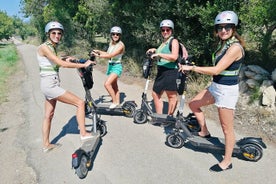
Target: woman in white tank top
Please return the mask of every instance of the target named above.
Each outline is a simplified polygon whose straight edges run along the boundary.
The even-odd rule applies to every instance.
[[[93,61],[88,61],[84,64],[73,63],[69,61],[73,57],[68,57],[65,61],[57,57],[56,48],[58,43],[59,43],[64,32],[63,26],[58,22],[49,22],[45,28],[45,32],[47,35],[47,41],[39,46],[37,52],[37,57],[40,69],[41,85],[41,89],[45,97],[45,109],[43,123],[42,127],[43,141],[43,152],[47,152],[61,145],[52,143],[51,143],[49,138],[50,134],[51,124],[55,109],[57,101],[76,106],[77,108],[76,117],[80,130],[81,141],[92,138],[92,135],[86,131],[85,126],[85,105],[84,101],[75,95],[68,91],[67,91],[60,87],[59,70],[60,67],[69,68],[80,68],[89,66]]]

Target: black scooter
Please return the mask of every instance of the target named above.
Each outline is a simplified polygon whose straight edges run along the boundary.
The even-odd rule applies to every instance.
[[[94,136],[90,139],[88,139],[82,143],[81,147],[76,150],[72,155],[72,168],[74,168],[76,173],[80,179],[82,179],[86,177],[88,173],[88,170],[92,168],[93,161],[95,158],[97,151],[99,148],[101,144],[102,140],[101,138],[107,133],[107,128],[104,122],[99,117],[96,110],[93,105],[93,100],[91,96],[90,89],[92,88],[93,84],[92,82],[91,84],[92,78],[92,72],[91,74],[92,69],[92,65],[88,66],[90,67],[84,68],[79,68],[78,71],[80,76],[82,80],[85,91],[85,98],[88,106],[90,110],[89,114],[85,114],[92,120],[91,134]],[[82,63],[87,61],[82,59],[80,60],[75,60],[71,62],[73,62]]]
[[[183,109],[178,112],[176,118],[176,122],[174,126],[173,131],[168,134],[166,138],[166,144],[173,148],[183,148],[184,144],[189,142],[192,145],[197,148],[207,149],[217,151],[225,151],[225,139],[216,137],[206,138],[201,138],[203,137],[193,135],[192,132],[199,132],[200,128],[196,119],[194,115],[191,112],[187,117],[183,116]],[[267,148],[265,144],[261,138],[250,137],[246,137],[236,141],[236,143],[233,151],[233,155],[237,155],[242,157],[243,159],[251,161],[257,161],[261,159],[263,155],[263,148]],[[184,90],[182,96],[182,101],[181,103],[185,104],[185,97],[187,84],[186,80]],[[188,63],[191,64],[193,63]]]
[[[146,57],[143,64],[143,76],[146,80],[144,91],[142,94],[141,108],[137,110],[134,114],[133,118],[135,123],[140,124],[146,123],[148,120],[148,116],[150,117],[152,122],[160,122],[162,127],[163,126],[167,126],[171,124],[176,122],[176,117],[165,114],[160,114],[154,113],[151,106],[152,106],[151,101],[148,101],[147,97],[147,93],[150,80],[151,70],[153,66],[153,62],[158,60],[160,58],[156,58],[152,59],[151,56],[154,53],[147,53]],[[178,87],[178,91],[179,89],[180,91],[183,86],[186,77],[183,73],[179,73],[177,78],[176,81],[175,81]]]
[[[96,102],[91,96],[91,99],[86,99],[86,109],[85,107],[86,114],[90,114],[93,109],[91,109],[91,107],[95,108],[98,115],[98,116],[103,115],[122,116],[132,118],[136,110],[137,104],[136,105],[135,101],[127,101],[120,105],[115,108],[111,109],[109,107],[110,104],[106,104],[96,103]],[[92,89],[94,83],[92,74],[93,68],[92,69],[89,74],[83,76],[83,79],[81,75],[83,75],[81,71],[80,73],[80,77],[82,78],[83,81],[84,77],[89,83],[89,87],[92,87],[89,89]],[[95,56],[92,52],[92,54],[88,54],[90,55],[90,59],[91,61],[95,61]],[[103,101],[105,95],[101,96],[99,101]]]

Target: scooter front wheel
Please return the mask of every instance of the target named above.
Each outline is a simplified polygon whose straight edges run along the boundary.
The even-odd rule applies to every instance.
[[[82,179],[86,177],[88,172],[88,166],[87,168],[88,160],[88,159],[86,155],[82,155],[80,161],[79,167],[76,168],[76,173],[80,179]]]
[[[134,114],[133,119],[134,117],[134,122],[138,124],[143,124],[147,122],[147,114],[142,110],[141,109],[137,110]]]
[[[262,158],[263,154],[262,148],[259,146],[255,144],[246,144],[242,146],[241,147],[242,156],[247,160],[256,162]]]
[[[166,137],[166,141],[167,145],[173,148],[178,148],[178,149],[182,147],[183,147],[183,146],[185,143],[183,138],[178,134],[170,134]]]

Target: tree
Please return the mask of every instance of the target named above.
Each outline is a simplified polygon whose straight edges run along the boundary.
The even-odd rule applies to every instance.
[[[261,58],[257,59],[267,70],[275,69],[274,68],[276,65],[276,60],[275,45],[276,47],[275,39],[275,35],[273,39],[273,34],[275,30],[276,26],[276,0],[248,0],[243,3],[240,14],[243,22],[242,27],[243,25],[245,30],[247,34],[248,40],[250,40],[249,45],[250,49],[260,51],[261,55]],[[256,60],[256,57],[251,59]]]
[[[14,33],[13,22],[12,18],[7,15],[6,12],[0,11],[0,26],[1,24],[0,29],[0,40],[3,39],[9,39],[12,35]]]

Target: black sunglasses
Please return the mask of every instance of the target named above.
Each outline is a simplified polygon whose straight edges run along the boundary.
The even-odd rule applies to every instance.
[[[217,25],[216,24],[215,28],[217,32],[221,32],[223,29],[223,27],[226,31],[230,31],[234,26],[233,24],[226,24],[225,26]]]
[[[161,29],[162,32],[170,32],[172,30],[170,29]]]
[[[115,36],[120,36],[120,34],[118,33],[113,33],[110,35]]]
[[[51,32],[52,35],[58,35],[56,34],[61,35],[63,34],[60,32]]]

